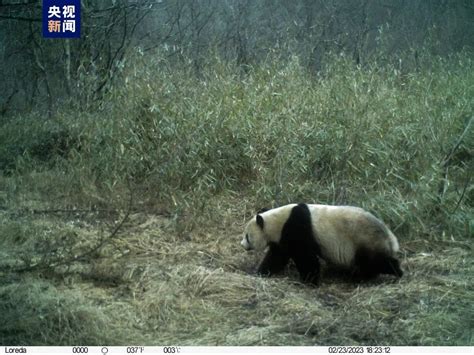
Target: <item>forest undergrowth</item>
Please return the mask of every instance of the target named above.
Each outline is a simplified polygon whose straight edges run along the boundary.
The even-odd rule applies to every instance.
[[[131,55],[114,85],[102,99],[79,108],[77,102],[63,104],[51,118],[34,111],[0,121],[0,343],[7,345],[137,344],[226,345],[473,345],[474,299],[473,215],[474,71],[472,57],[468,52],[447,58],[421,57],[419,66],[407,72],[387,62],[358,66],[345,56],[333,55],[320,73],[309,72],[296,57],[284,60],[274,58],[242,69],[214,58],[198,73],[171,65],[158,52],[154,57],[138,53]],[[251,274],[261,255],[246,252],[238,245],[245,221],[260,208],[299,202],[356,205],[371,211],[389,225],[400,241],[402,267],[406,274],[399,282],[384,276],[370,283],[356,284],[324,270],[321,286],[316,289],[300,283],[292,265],[281,276],[267,279]]]

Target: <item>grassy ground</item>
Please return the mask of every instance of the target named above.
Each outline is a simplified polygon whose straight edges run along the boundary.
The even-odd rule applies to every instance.
[[[292,266],[280,277],[266,279],[252,276],[248,272],[263,256],[245,252],[239,245],[242,221],[235,221],[238,211],[225,219],[225,229],[210,226],[183,239],[174,232],[169,219],[155,215],[133,214],[116,240],[93,261],[33,274],[2,273],[3,282],[0,289],[1,311],[4,320],[0,326],[1,344],[102,344],[269,345],[385,344],[398,345],[473,345],[474,259],[469,243],[452,241],[430,244],[423,240],[401,241],[403,253],[401,257],[405,275],[399,282],[384,276],[370,283],[354,284],[342,277],[324,272],[321,287],[315,288],[299,283],[296,271]],[[82,220],[65,220],[41,217],[33,220],[31,226],[39,233],[70,233],[85,243],[99,233],[98,227]]]
[[[138,56],[126,65],[119,83],[104,100],[87,109],[64,107],[51,120],[34,113],[2,119],[0,133],[0,344],[50,344],[313,345],[348,344],[433,345],[473,345],[474,316],[473,195],[472,173],[473,155],[474,69],[471,55],[465,54],[447,59],[420,57],[420,67],[407,73],[387,64],[359,68],[343,57],[335,57],[321,74],[308,73],[295,58],[288,61],[270,60],[245,72],[216,60],[198,76],[186,70],[173,68],[158,56],[151,61]],[[292,265],[282,276],[266,279],[250,274],[262,256],[244,251],[239,244],[244,223],[259,208],[299,201],[362,206],[385,220],[399,238],[404,276],[399,282],[386,276],[360,285],[326,271],[319,288],[301,284]]]

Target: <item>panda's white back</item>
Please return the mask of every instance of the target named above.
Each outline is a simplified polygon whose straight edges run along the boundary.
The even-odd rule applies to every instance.
[[[394,250],[393,242],[390,237],[390,231],[378,220],[368,212],[358,207],[346,206],[336,206],[313,204],[309,204],[308,207],[310,211],[312,219],[312,225],[315,237],[321,249],[321,256],[326,260],[334,264],[347,266],[351,264],[359,247],[363,246],[380,251],[384,251],[389,255],[393,254]]]

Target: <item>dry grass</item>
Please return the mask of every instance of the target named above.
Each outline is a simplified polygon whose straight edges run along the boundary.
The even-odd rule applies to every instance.
[[[388,344],[393,345],[472,345],[473,311],[474,295],[473,291],[474,259],[470,246],[462,242],[443,242],[428,249],[422,241],[407,242],[406,249],[402,238],[402,261],[406,274],[399,282],[385,276],[371,283],[356,284],[326,272],[320,287],[315,288],[299,283],[295,270],[291,266],[281,277],[259,278],[248,273],[261,256],[243,251],[239,244],[242,226],[235,211],[221,218],[226,229],[211,226],[193,231],[184,237],[174,232],[171,221],[163,217],[140,214],[132,215],[120,238],[103,250],[101,256],[91,264],[81,264],[29,276],[3,272],[0,290],[0,308],[5,321],[0,326],[0,343],[5,344],[109,344],[256,345]],[[62,222],[43,217],[34,221],[32,225],[50,225],[54,228],[73,230],[79,238],[96,238],[100,230],[84,221]]]

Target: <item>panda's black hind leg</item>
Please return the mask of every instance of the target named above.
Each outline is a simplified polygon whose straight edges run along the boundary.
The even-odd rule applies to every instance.
[[[284,269],[287,264],[289,260],[289,255],[281,248],[276,244],[270,244],[269,249],[267,253],[258,268],[257,273],[264,276],[269,276],[280,272]]]
[[[399,261],[395,258],[386,255],[386,254],[374,252],[366,249],[360,249],[355,256],[355,262],[356,276],[364,280],[369,280],[374,278],[380,274],[389,274],[394,275],[398,277],[402,277],[403,271],[401,270]]]

